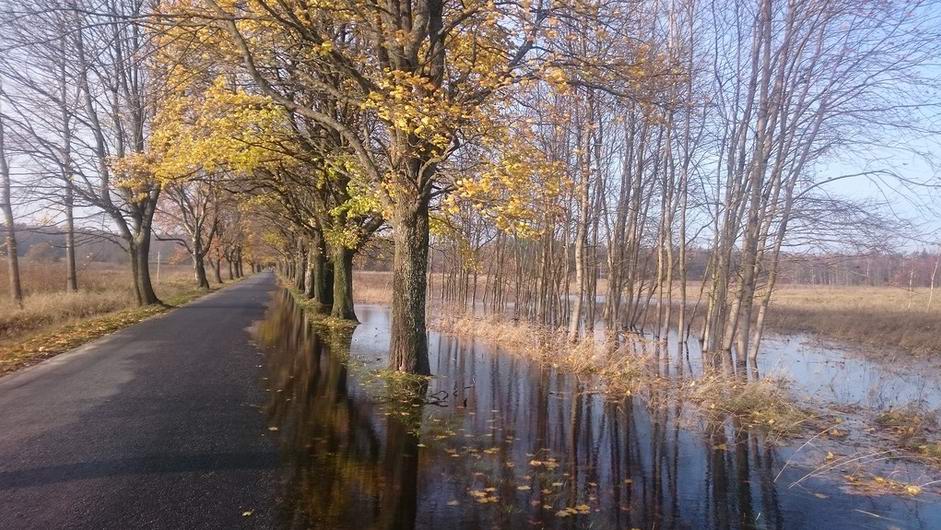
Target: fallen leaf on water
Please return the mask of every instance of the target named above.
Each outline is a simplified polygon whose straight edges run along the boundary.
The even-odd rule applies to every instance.
[[[253,510],[248,510],[250,511],[244,511],[242,514],[243,517],[248,517],[252,515],[253,514]]]
[[[272,431],[277,431],[279,430],[278,427],[272,426],[267,428],[269,429],[267,430]]]

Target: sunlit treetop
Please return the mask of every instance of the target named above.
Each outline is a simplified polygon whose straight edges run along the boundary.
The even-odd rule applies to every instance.
[[[500,150],[512,113],[502,112],[513,105],[519,88],[544,81],[560,93],[598,86],[623,94],[630,92],[632,80],[650,75],[647,66],[657,61],[652,50],[618,37],[618,27],[586,27],[608,4],[584,0],[435,2],[424,0],[379,3],[368,0],[256,0],[250,1],[178,0],[165,3],[165,9],[184,21],[178,41],[202,50],[195,56],[208,59],[278,107],[339,135],[334,145],[356,160],[349,168],[357,184],[350,188],[352,201],[333,212],[373,209],[390,215],[397,196],[403,191],[432,195],[436,191],[458,189],[455,200],[482,197],[500,188],[504,200],[490,212],[496,219],[522,219],[533,199],[522,168],[533,169],[541,174],[555,174],[550,160],[536,160],[540,150],[527,149],[527,131],[521,131],[510,140],[520,149]],[[201,119],[190,109],[178,109],[177,115],[193,114],[194,132],[208,120],[217,120],[219,134],[203,134],[187,149],[193,156],[173,163],[164,174],[182,174],[204,156],[224,155],[243,168],[266,162],[264,151],[244,147],[264,139],[229,138],[225,131],[240,131],[245,120],[261,124],[260,131],[278,119],[276,111],[256,95],[235,91],[229,94],[206,94],[207,118]],[[488,170],[465,175],[457,186],[441,185],[441,171],[455,152],[474,146],[500,154]],[[256,115],[224,117],[215,112],[233,103]],[[593,35],[628,44],[585,47]],[[167,139],[180,136],[168,126]],[[356,196],[362,189],[372,193],[364,199]],[[533,221],[519,221],[519,230]],[[603,56],[604,68],[593,60]],[[357,112],[362,116],[352,121],[348,118]]]

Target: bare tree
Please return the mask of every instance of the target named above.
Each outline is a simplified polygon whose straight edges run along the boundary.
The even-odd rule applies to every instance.
[[[22,308],[23,304],[23,297],[17,252],[17,245],[12,207],[11,186],[11,174],[6,153],[5,133],[3,112],[0,106],[0,212],[2,212],[5,229],[5,243],[7,258],[10,287],[10,295],[15,304]]]

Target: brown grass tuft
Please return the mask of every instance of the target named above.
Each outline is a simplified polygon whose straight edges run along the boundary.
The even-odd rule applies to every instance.
[[[712,374],[689,382],[686,388],[688,397],[706,411],[713,414],[731,415],[751,427],[757,427],[779,435],[789,435],[801,432],[809,419],[813,417],[813,413],[798,406],[787,389],[787,381],[781,378],[767,377],[755,380],[742,380],[737,377],[717,374]]]

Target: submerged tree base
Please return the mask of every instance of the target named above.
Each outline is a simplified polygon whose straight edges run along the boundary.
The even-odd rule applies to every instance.
[[[353,329],[359,324],[358,320],[354,319],[341,318],[334,316],[330,313],[330,307],[308,298],[304,292],[298,289],[289,281],[283,277],[279,277],[280,283],[292,297],[296,304],[308,311],[312,321],[318,325],[330,328],[345,329]]]

